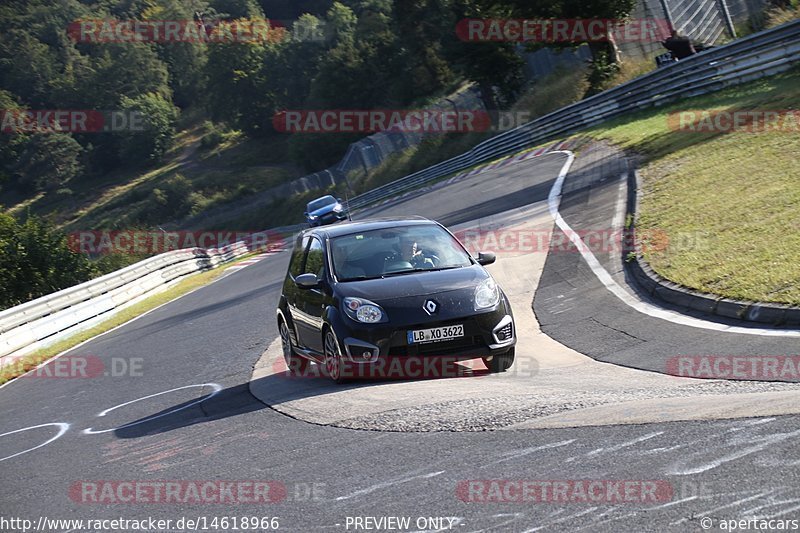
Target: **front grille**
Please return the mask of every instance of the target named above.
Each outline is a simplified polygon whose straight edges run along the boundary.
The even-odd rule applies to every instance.
[[[468,348],[480,346],[483,344],[481,337],[473,336],[443,342],[420,344],[418,347],[418,353],[421,355],[446,355],[461,352]]]
[[[479,349],[485,346],[481,336],[466,336],[462,338],[449,341],[391,347],[388,353],[392,356],[408,356],[423,355],[427,356],[450,355],[459,354],[471,351],[471,349]]]

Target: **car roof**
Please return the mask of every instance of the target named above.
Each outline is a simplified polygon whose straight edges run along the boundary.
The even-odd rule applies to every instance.
[[[318,200],[330,198],[335,199],[332,195],[328,194],[329,195],[324,195],[317,198],[315,199],[308,203],[310,203],[314,202]]]
[[[423,217],[409,217],[395,218],[391,217],[367,219],[358,221],[341,222],[333,225],[305,229],[302,234],[303,236],[313,234],[319,235],[323,238],[332,238],[357,233],[375,230],[408,226],[436,224],[435,222]]]

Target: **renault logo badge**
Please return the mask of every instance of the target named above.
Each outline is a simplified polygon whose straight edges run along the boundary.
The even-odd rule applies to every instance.
[[[424,306],[423,306],[425,311],[430,315],[437,313],[439,307],[438,303],[433,300],[430,300],[430,299],[425,301]]]

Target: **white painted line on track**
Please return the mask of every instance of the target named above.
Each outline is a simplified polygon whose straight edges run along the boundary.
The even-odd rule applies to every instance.
[[[616,233],[623,229],[625,218],[626,189],[624,185],[628,175],[624,173],[620,175],[618,186],[618,195],[614,215],[612,219],[611,226],[612,233]]]
[[[222,386],[216,383],[204,383],[198,384],[183,386],[149,395],[123,403],[100,412],[96,417],[103,417],[112,411],[140,401],[163,395],[172,392],[190,388],[206,387],[207,386],[213,389],[211,393],[187,404],[160,414],[152,416],[133,422],[109,429],[101,430],[95,430],[91,428],[84,429],[82,433],[88,435],[92,435],[105,433],[127,428],[161,418],[183,410],[203,402],[211,398],[217,394],[222,390]]]
[[[565,234],[576,247],[590,268],[604,286],[625,304],[640,312],[649,316],[685,326],[731,333],[765,336],[800,338],[800,330],[781,330],[753,327],[731,326],[687,316],[655,306],[637,299],[622,288],[611,276],[600,263],[581,238],[560,215],[559,209],[563,184],[576,156],[570,151],[564,150],[549,152],[567,155],[567,160],[562,167],[548,197],[548,205],[550,213],[556,224]]]
[[[23,432],[43,427],[56,426],[59,428],[59,432],[54,436],[42,443],[34,447],[13,454],[6,457],[0,458],[0,462],[7,460],[32,451],[42,447],[58,439],[70,428],[70,424],[66,423],[47,423],[19,429],[0,434],[0,437]]]

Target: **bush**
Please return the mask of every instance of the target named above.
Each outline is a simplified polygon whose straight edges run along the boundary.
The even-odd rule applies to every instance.
[[[800,18],[800,2],[795,0],[782,6],[776,6],[767,10],[766,15],[766,27],[769,28],[777,26]]]
[[[586,95],[588,97],[603,91],[607,88],[609,83],[619,72],[620,68],[618,64],[612,61],[608,52],[602,51],[594,51],[594,56],[590,63],[590,69],[587,78],[589,86]]]
[[[95,273],[92,264],[86,256],[70,249],[66,235],[54,230],[43,220],[32,216],[22,225],[9,215],[0,214],[0,295],[0,308],[8,308],[91,279]]]
[[[192,184],[187,178],[180,174],[177,174],[164,181],[163,185],[158,188],[153,189],[151,195],[151,202],[153,214],[160,217],[179,218],[189,214],[192,210],[194,202],[198,200],[192,196]]]
[[[200,143],[202,149],[207,150],[212,149],[222,143],[225,138],[225,132],[211,121],[205,121],[203,125],[204,134]]]
[[[154,93],[150,93],[133,98],[123,97],[121,101],[121,110],[135,118],[129,118],[129,124],[142,126],[142,127],[117,133],[120,138],[120,157],[126,162],[136,164],[148,161],[157,161],[163,156],[172,144],[179,112],[175,106],[160,95]]]
[[[61,187],[84,170],[78,159],[83,152],[83,148],[71,135],[56,133],[44,133],[31,136],[25,145],[14,168],[18,183],[24,188],[40,191],[57,189]]]

